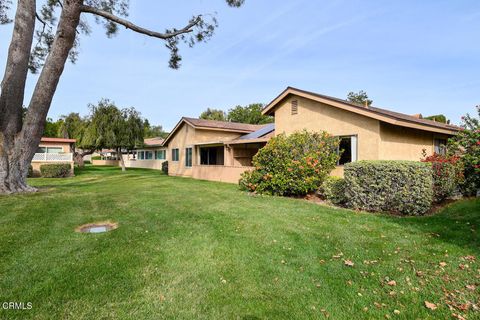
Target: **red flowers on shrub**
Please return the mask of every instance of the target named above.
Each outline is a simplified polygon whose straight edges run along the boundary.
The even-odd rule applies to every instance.
[[[420,161],[431,163],[433,175],[434,201],[436,202],[440,202],[453,195],[463,178],[463,172],[459,156],[454,155],[452,156],[447,156],[434,153],[434,154],[423,159]]]

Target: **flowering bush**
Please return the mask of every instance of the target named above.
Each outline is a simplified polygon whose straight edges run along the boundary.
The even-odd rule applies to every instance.
[[[450,154],[459,155],[463,166],[464,177],[464,181],[461,187],[465,195],[475,195],[478,190],[480,190],[480,106],[477,106],[478,118],[473,117],[468,114],[462,118],[462,126],[463,130],[456,135],[456,136],[449,140],[448,150]]]
[[[240,179],[240,186],[249,191],[277,195],[303,195],[317,190],[330,172],[335,166],[339,158],[337,151],[339,140],[326,132],[313,133],[305,130],[300,132],[296,132],[288,136],[281,134],[271,139],[253,158],[254,170],[245,172]]]
[[[433,190],[434,194],[433,198],[434,202],[440,202],[453,195],[459,185],[463,180],[463,172],[460,157],[455,155],[447,156],[438,154],[434,154],[421,160],[423,162],[431,163],[432,167],[433,181]]]

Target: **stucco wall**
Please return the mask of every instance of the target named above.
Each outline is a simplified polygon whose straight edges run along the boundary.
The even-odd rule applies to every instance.
[[[447,139],[448,136],[425,131],[401,127],[385,123],[381,123],[380,128],[381,145],[380,152],[380,159],[387,160],[418,160],[422,158],[422,151],[424,148],[428,155],[431,155],[434,151],[434,139]]]
[[[180,176],[192,176],[192,168],[186,167],[185,164],[185,149],[188,147],[192,147],[192,165],[197,165],[199,162],[197,149],[193,147],[196,143],[209,142],[216,142],[226,140],[232,140],[239,137],[241,134],[236,133],[221,131],[200,129],[196,129],[189,125],[184,123],[177,131],[168,143],[167,157],[169,168],[169,175]],[[179,148],[179,161],[175,162],[171,160],[172,152],[175,148]]]
[[[99,166],[119,166],[119,160],[92,160],[92,165]]]
[[[125,166],[128,168],[142,168],[160,170],[162,169],[162,163],[167,160],[123,160],[125,161]],[[125,155],[124,158],[125,159]]]
[[[232,183],[238,183],[241,173],[254,168],[252,167],[241,167],[223,166],[219,165],[217,166],[211,165],[213,166],[194,165],[192,172],[192,177],[196,179],[225,182]]]
[[[275,134],[285,133],[288,134],[305,129],[312,131],[326,131],[335,136],[342,136],[357,135],[358,151],[358,160],[373,160],[379,158],[380,134],[380,124],[378,120],[373,119],[307,99],[295,96],[287,99],[275,110]],[[298,114],[291,115],[291,100],[298,100]]]

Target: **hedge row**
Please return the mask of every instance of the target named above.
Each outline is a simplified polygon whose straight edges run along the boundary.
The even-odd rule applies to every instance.
[[[60,163],[56,164],[45,164],[40,166],[40,168],[41,176],[47,178],[57,178],[66,177],[70,175],[71,173],[71,165],[68,163]]]

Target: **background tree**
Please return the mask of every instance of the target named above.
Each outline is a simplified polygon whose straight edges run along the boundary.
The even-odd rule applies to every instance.
[[[143,120],[138,112],[134,108],[118,109],[113,102],[107,99],[103,99],[96,105],[91,105],[91,122],[87,129],[86,142],[97,147],[97,149],[107,148],[116,150],[123,171],[126,170],[122,154],[122,149],[132,149],[137,145],[142,145],[144,131]]]
[[[67,58],[74,63],[78,59],[79,36],[89,34],[91,29],[85,19],[85,14],[95,16],[95,21],[105,27],[107,36],[112,37],[118,30],[119,25],[136,32],[162,40],[170,53],[169,66],[175,69],[180,66],[179,42],[183,42],[191,47],[197,43],[207,41],[212,35],[218,23],[213,15],[195,15],[182,28],[169,28],[162,32],[158,32],[141,27],[125,19],[128,14],[128,0],[44,0],[38,13],[36,0],[18,0],[13,21],[14,25],[9,47],[4,75],[1,86],[0,103],[0,193],[36,191],[27,185],[26,180],[29,165],[39,144],[45,125],[48,112]],[[25,87],[28,70],[40,73],[28,105],[28,110],[24,120],[22,119]],[[11,0],[0,0],[0,23],[4,24],[12,21],[8,15]],[[240,7],[245,0],[225,0],[229,6]]]
[[[78,113],[71,113],[61,117],[62,123],[59,130],[61,137],[65,138],[76,139],[75,146],[73,152],[73,157],[74,161],[78,166],[83,167],[84,165],[84,157],[87,155],[93,154],[99,147],[92,142],[95,140],[88,138],[88,132],[91,121],[89,117],[83,117]]]
[[[162,126],[160,125],[150,125],[148,119],[145,119],[143,124],[144,128],[144,138],[153,138],[157,137],[164,138],[168,136],[168,132],[164,131]]]
[[[373,102],[373,100],[369,99],[369,98],[366,92],[362,90],[358,91],[360,92],[349,92],[347,96],[347,101],[358,104],[363,106],[368,105],[366,106],[371,106]]]
[[[44,131],[42,135],[42,136],[47,137],[59,137],[60,135],[60,129],[62,125],[62,120],[60,119],[54,122],[52,118],[47,118],[46,121]]]
[[[229,110],[227,117],[228,121],[244,123],[253,124],[262,124],[271,123],[274,121],[273,117],[269,116],[262,115],[261,110],[262,112],[264,105],[260,103],[256,103],[254,104],[250,104],[246,106],[241,106],[239,105]]]
[[[206,110],[200,114],[199,118],[201,119],[212,120],[223,121],[227,121],[227,117],[226,113],[222,110],[219,109],[207,108],[207,110]]]
[[[477,117],[468,114],[462,117],[462,125],[463,130],[449,140],[447,149],[450,154],[459,155],[464,169],[464,181],[462,188],[465,195],[472,196],[476,195],[480,190],[480,106],[477,106]]]
[[[449,124],[450,122],[451,121],[447,119],[445,115],[441,114],[437,115],[433,115],[425,117],[424,118],[424,119],[433,120],[437,122],[445,123]]]

